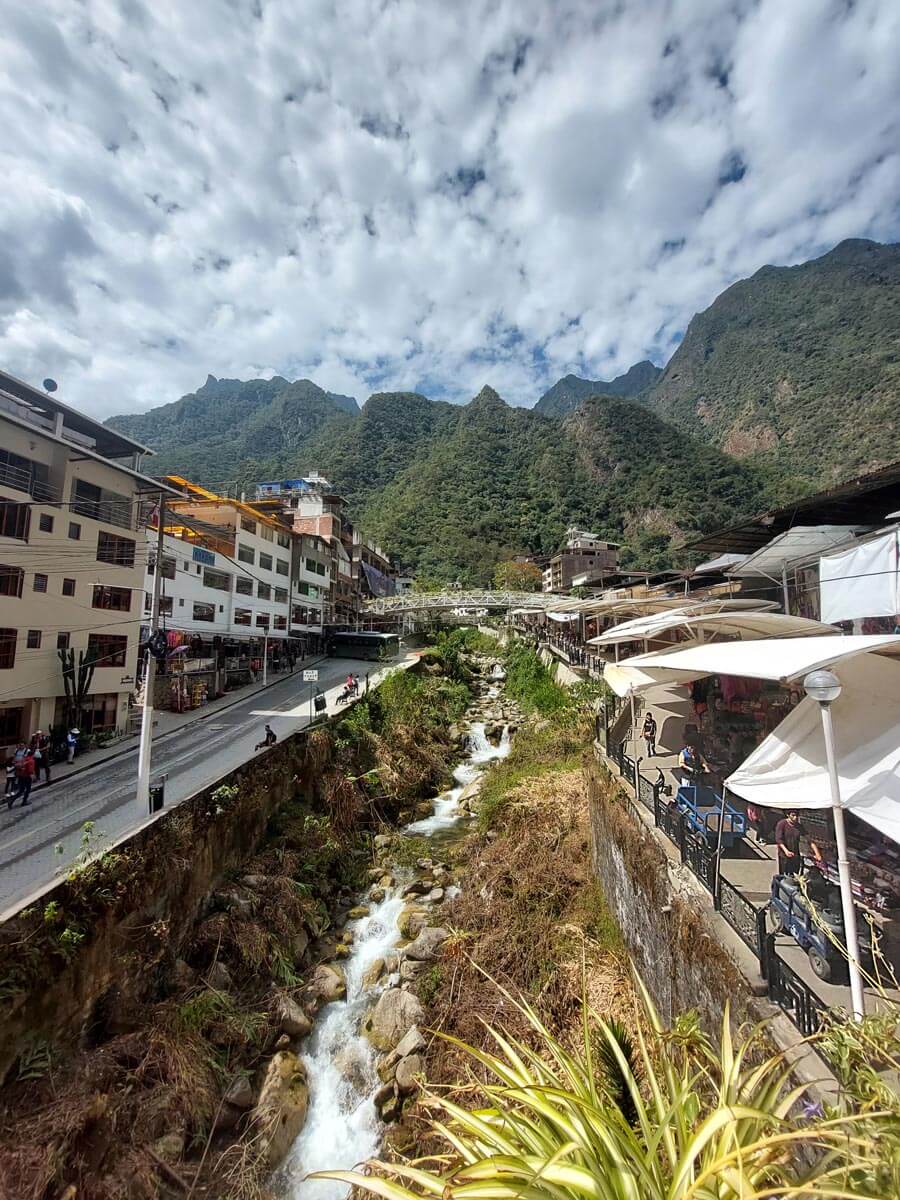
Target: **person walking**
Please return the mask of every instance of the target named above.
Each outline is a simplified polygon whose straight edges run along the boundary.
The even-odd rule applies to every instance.
[[[645,741],[648,757],[654,757],[656,754],[656,745],[657,725],[652,712],[648,711],[645,717],[642,729],[642,735]]]
[[[37,730],[32,740],[32,749],[35,762],[35,782],[39,784],[42,769],[44,773],[46,785],[50,783],[50,738],[41,731]]]
[[[806,832],[800,823],[798,810],[789,810],[787,816],[778,821],[775,828],[775,840],[778,858],[778,874],[791,876],[799,874],[803,867],[803,860],[800,848],[801,837],[805,836]],[[816,843],[810,839],[810,852],[817,861],[821,861],[822,856]]]
[[[17,789],[16,768],[16,763],[15,758],[11,757],[6,760],[6,774],[5,797],[7,800],[14,794]]]
[[[67,762],[70,764],[74,762],[78,744],[79,729],[73,727],[69,731],[66,738],[67,752]]]
[[[29,751],[20,761],[16,769],[18,787],[16,792],[7,802],[8,809],[12,808],[15,801],[21,798],[21,807],[30,806],[31,802],[29,798],[35,775],[35,762],[33,754]]]

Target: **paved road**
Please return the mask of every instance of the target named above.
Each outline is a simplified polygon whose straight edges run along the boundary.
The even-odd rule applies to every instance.
[[[67,781],[33,789],[31,808],[15,807],[10,813],[0,804],[0,913],[5,912],[63,872],[81,851],[83,823],[96,822],[90,848],[97,849],[143,824],[148,814],[139,808],[135,796],[137,750],[105,763],[101,763]],[[280,739],[308,724],[310,684],[303,682],[300,671],[269,688],[166,737],[153,751],[151,779],[167,772],[166,807],[172,807],[252,757],[267,720]],[[404,659],[376,670],[376,664],[342,658],[318,662],[319,686],[326,692],[330,712],[350,670],[373,683],[391,668],[411,659]]]

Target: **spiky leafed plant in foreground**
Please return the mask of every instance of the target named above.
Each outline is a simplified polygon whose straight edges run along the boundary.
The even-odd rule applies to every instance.
[[[638,980],[647,1026],[628,1038],[621,1027],[584,1011],[582,1046],[573,1054],[554,1038],[527,1004],[516,1004],[538,1037],[541,1053],[495,1029],[488,1029],[499,1050],[491,1054],[449,1038],[482,1067],[489,1080],[480,1087],[488,1105],[469,1112],[446,1098],[429,1095],[433,1131],[447,1146],[447,1154],[403,1163],[369,1162],[368,1173],[333,1171],[314,1176],[342,1181],[388,1200],[624,1200],[730,1200],[883,1197],[871,1187],[878,1115],[868,1114],[865,1127],[852,1118],[827,1119],[810,1115],[811,1106],[803,1106],[804,1088],[790,1088],[782,1055],[750,1065],[751,1048],[759,1044],[758,1030],[735,1049],[726,1012],[718,1051],[700,1034],[674,1041],[663,1029],[648,994]]]

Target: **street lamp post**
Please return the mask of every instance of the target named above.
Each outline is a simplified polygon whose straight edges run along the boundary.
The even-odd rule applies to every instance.
[[[860,1020],[865,1013],[863,984],[861,975],[856,913],[853,898],[844,819],[836,757],[831,705],[841,694],[841,683],[837,676],[827,668],[810,672],[803,680],[805,692],[818,702],[821,714],[834,825],[845,940],[848,957],[852,1007],[854,1019]]]

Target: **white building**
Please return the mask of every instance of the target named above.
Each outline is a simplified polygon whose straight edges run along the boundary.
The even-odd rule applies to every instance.
[[[62,729],[72,717],[66,702],[66,675],[59,651],[73,651],[76,674],[80,658],[95,663],[81,712],[76,718],[85,733],[126,730],[130,696],[134,689],[146,560],[145,519],[150,500],[160,493],[161,485],[138,470],[146,449],[138,443],[77,412],[41,390],[0,371],[0,701],[0,754],[38,730]]]

